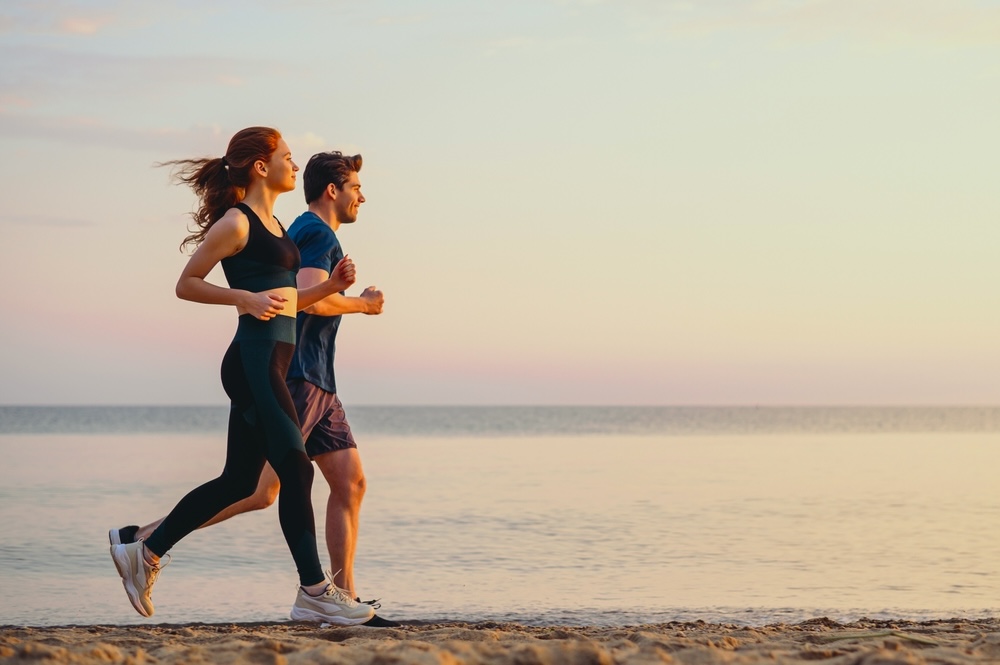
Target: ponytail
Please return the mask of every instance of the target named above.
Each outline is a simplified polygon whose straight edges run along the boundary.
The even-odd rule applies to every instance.
[[[178,182],[191,186],[199,200],[198,209],[191,213],[195,229],[183,241],[180,246],[181,251],[188,245],[200,245],[209,230],[230,208],[243,199],[251,180],[251,170],[257,160],[268,161],[276,150],[281,136],[277,130],[265,127],[252,127],[240,131],[231,139],[225,155],[220,158],[209,158],[174,160],[159,164],[177,167],[173,175]]]

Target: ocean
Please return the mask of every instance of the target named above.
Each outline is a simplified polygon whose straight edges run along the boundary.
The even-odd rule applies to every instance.
[[[360,596],[381,599],[380,616],[403,621],[513,621],[533,625],[624,625],[683,620],[759,625],[826,617],[836,620],[974,618],[996,617],[1000,603],[1000,408],[384,407],[346,406],[368,477],[355,570]],[[6,407],[0,414],[0,625],[36,625],[278,621],[286,619],[297,588],[294,567],[281,535],[275,506],[194,533],[176,546],[154,589],[155,618],[143,619],[130,606],[108,553],[107,529],[161,518],[188,490],[218,474],[224,462],[227,407]],[[322,560],[326,484],[318,474],[313,491]]]

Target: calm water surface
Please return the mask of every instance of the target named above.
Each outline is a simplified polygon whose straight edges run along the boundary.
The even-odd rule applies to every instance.
[[[995,616],[1000,603],[1000,498],[994,481],[1000,458],[997,410],[511,409],[368,409],[350,410],[369,481],[356,566],[360,594],[383,599],[382,615],[403,620],[457,619],[613,625],[696,618],[754,624],[827,616],[844,620],[868,617],[931,618]],[[0,408],[0,624],[141,623],[124,593],[105,545],[107,528],[158,518],[191,488],[219,472],[224,456],[224,409],[84,410]],[[283,620],[294,598],[296,578],[273,507],[193,534],[178,544],[154,591],[157,622]],[[319,478],[313,494],[320,529],[325,507],[325,483]]]

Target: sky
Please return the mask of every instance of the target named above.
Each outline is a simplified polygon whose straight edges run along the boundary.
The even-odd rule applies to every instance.
[[[363,155],[363,204],[358,222],[337,232],[359,271],[351,296],[375,284],[387,297],[382,316],[346,316],[338,341],[338,389],[345,404],[918,405],[1000,405],[1000,3],[965,0],[494,0],[232,2],[7,0],[0,6],[0,277],[5,290],[0,317],[0,404],[225,404],[218,368],[236,326],[234,309],[179,301],[173,287],[188,255],[179,251],[196,198],[156,164],[171,159],[222,155],[233,133],[253,124],[279,128],[302,167],[314,152],[337,149]],[[286,225],[305,209],[301,187],[278,198],[275,213]]]

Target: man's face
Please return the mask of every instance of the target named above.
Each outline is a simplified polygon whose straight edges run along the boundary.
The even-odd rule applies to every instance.
[[[344,184],[343,189],[336,190],[334,203],[335,213],[338,221],[342,224],[347,224],[356,222],[360,205],[366,201],[361,191],[361,185],[357,171],[352,171],[348,179]]]

